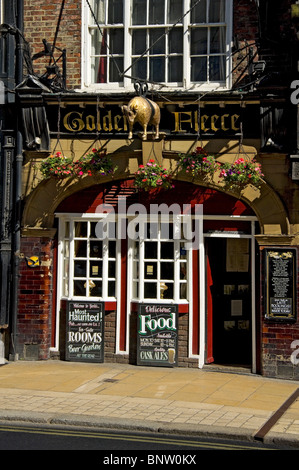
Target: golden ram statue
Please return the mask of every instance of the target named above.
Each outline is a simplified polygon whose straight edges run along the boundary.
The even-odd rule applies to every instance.
[[[159,138],[160,111],[159,105],[148,99],[143,96],[137,96],[130,100],[127,106],[125,105],[121,107],[123,113],[126,117],[128,122],[129,128],[129,133],[128,138],[131,139],[133,138],[133,125],[137,122],[142,126],[143,130],[142,139],[145,140],[147,139],[147,129],[148,125],[153,125],[155,128],[155,139]]]

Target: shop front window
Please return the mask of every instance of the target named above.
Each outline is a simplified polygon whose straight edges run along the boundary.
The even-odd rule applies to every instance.
[[[111,222],[108,237],[102,240],[98,239],[96,235],[96,226],[97,222],[91,221],[74,221],[70,220],[64,222],[64,235],[62,243],[63,262],[62,277],[63,286],[62,291],[63,297],[74,298],[115,298],[116,294],[116,240],[113,236],[115,233],[115,228]]]
[[[144,230],[144,238],[139,233],[133,243],[132,252],[132,281],[133,285],[132,294],[134,300],[140,300],[173,301],[178,302],[187,301],[188,297],[187,281],[188,271],[188,258],[184,240],[173,236],[173,223],[164,223],[160,221],[155,223],[146,223]]]
[[[227,88],[231,85],[228,81],[230,62],[232,27],[232,0],[144,0],[94,0],[84,6],[83,61],[83,77],[84,87],[100,85],[110,89],[131,88],[134,80],[142,80],[155,84],[186,89],[193,86],[202,87],[212,85]]]
[[[188,282],[191,251],[186,249],[183,224],[179,231],[181,222],[166,222],[160,220],[134,224],[134,237],[127,236],[128,252],[128,288],[130,299],[134,301],[141,301],[148,300],[160,302],[170,302],[183,303],[189,301]],[[68,219],[60,219],[60,243],[59,280],[62,298],[73,299],[91,299],[104,300],[117,298],[117,282],[121,283],[120,262],[122,240],[117,240],[117,222],[108,222],[107,236],[98,238],[97,219],[85,220]]]

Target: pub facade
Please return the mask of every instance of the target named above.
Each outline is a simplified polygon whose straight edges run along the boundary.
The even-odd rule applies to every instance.
[[[106,1],[100,0],[66,3],[37,0],[35,13],[24,0],[24,35],[33,51],[33,69],[16,88],[23,132],[22,214],[19,262],[17,329],[13,339],[16,354],[27,360],[46,360],[52,358],[72,361],[129,363],[139,365],[206,368],[217,367],[246,367],[248,371],[266,376],[296,379],[299,333],[297,313],[298,181],[296,78],[297,17],[291,1],[279,2],[260,2],[224,0]],[[271,40],[278,35],[280,47],[273,47]],[[38,53],[45,36],[44,51]],[[55,48],[48,45],[52,37]]]

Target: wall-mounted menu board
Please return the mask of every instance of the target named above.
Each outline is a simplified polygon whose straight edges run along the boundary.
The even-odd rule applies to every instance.
[[[139,304],[137,323],[137,365],[161,366],[172,367],[177,366],[178,356],[178,306],[167,304]]]
[[[265,294],[266,300],[266,319],[278,321],[296,321],[296,250],[287,248],[272,248],[265,250],[265,286],[266,290]]]
[[[66,348],[66,360],[82,362],[104,362],[104,304],[100,302],[70,301],[67,303]]]

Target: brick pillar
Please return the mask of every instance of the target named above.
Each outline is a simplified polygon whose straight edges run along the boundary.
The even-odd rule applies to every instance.
[[[21,254],[19,279],[18,300],[17,334],[16,341],[16,350],[20,358],[27,360],[37,360],[48,359],[50,355],[51,337],[51,324],[52,310],[53,288],[52,282],[53,276],[53,241],[51,238],[37,237],[23,237],[21,241]],[[36,264],[34,264],[35,260],[32,256],[37,258]]]

